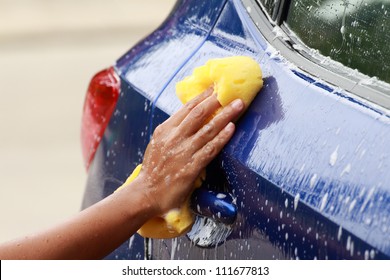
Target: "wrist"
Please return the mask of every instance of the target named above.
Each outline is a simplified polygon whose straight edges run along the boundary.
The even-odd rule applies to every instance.
[[[145,222],[150,219],[162,214],[161,213],[160,208],[155,197],[156,197],[152,190],[153,190],[150,180],[147,180],[142,172],[141,172],[131,183],[122,190],[126,192],[124,196],[129,204],[127,208],[129,217],[131,219],[133,219],[135,209],[138,211],[137,215],[145,219]]]

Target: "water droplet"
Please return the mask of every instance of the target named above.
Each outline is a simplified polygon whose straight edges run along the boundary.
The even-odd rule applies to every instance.
[[[294,211],[297,209],[300,197],[300,196],[299,192],[294,198]]]
[[[321,213],[324,209],[327,203],[328,195],[328,193],[326,193],[323,197],[321,201],[320,208]]]
[[[370,258],[373,259],[375,258],[375,252],[373,248],[370,252]]]
[[[333,153],[330,155],[329,164],[332,166],[334,166],[337,160],[338,156],[338,152],[339,146],[337,146]]]
[[[375,187],[371,188],[364,201],[360,209],[360,213],[362,213],[366,207],[373,194],[375,190]]]
[[[318,175],[316,174],[314,174],[310,180],[310,188],[313,188],[316,182]]]
[[[369,251],[367,250],[365,250],[364,255],[364,259],[367,260],[369,259]]]
[[[351,165],[352,164],[348,163],[341,173],[340,176],[344,176],[342,175],[350,173],[351,169]]]
[[[353,256],[354,254],[354,243],[355,242],[351,241],[350,248],[350,255]]]
[[[342,232],[342,227],[340,226],[339,228],[337,238],[339,242],[341,240]]]
[[[226,198],[226,194],[220,193],[218,193],[216,197],[220,199],[222,199]]]
[[[365,217],[367,218],[364,218],[364,222],[366,225],[370,225],[372,221],[373,220],[369,217]]]
[[[178,239],[177,238],[173,238],[172,240],[171,253],[171,260],[174,260],[175,256],[175,253],[177,249],[177,243]]]
[[[135,238],[135,235],[134,235],[130,237],[129,242],[128,248],[131,249]]]
[[[356,200],[355,198],[351,203],[348,210],[349,213],[352,211],[355,206],[357,201]]]
[[[351,236],[348,236],[347,240],[346,249],[347,250],[349,251],[351,248]]]

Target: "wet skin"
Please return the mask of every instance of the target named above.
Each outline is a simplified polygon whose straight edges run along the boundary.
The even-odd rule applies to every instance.
[[[116,192],[64,222],[41,232],[8,242],[0,244],[0,259],[101,259],[116,248],[136,232],[147,220],[165,213],[169,210],[182,204],[193,188],[193,183],[199,174],[220,151],[233,135],[236,126],[231,122],[240,114],[245,104],[240,100],[236,100],[231,103],[209,122],[210,129],[203,129],[204,123],[220,105],[211,91],[207,91],[201,95],[185,105],[175,114],[166,121],[156,128],[151,141],[145,153],[143,167],[138,177],[120,192]],[[169,174],[172,179],[168,186],[165,179]],[[153,172],[157,166],[159,172]]]

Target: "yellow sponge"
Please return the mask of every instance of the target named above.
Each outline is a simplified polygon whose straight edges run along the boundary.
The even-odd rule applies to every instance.
[[[212,85],[216,94],[218,100],[223,107],[227,105],[235,99],[239,98],[243,100],[246,109],[247,108],[261,88],[263,84],[262,76],[262,72],[258,63],[250,57],[242,56],[235,56],[233,57],[221,58],[209,60],[206,64],[195,69],[192,75],[185,78],[176,84],[176,91],[179,98],[183,104],[189,101],[206,90]]]
[[[193,215],[190,210],[189,205],[189,196],[184,203],[180,208],[171,210],[162,217],[155,217],[147,221],[138,231],[141,236],[151,238],[173,238],[179,236],[183,234],[189,230],[193,223]],[[116,191],[120,191],[137,177],[141,170],[143,164],[139,164],[132,173],[127,179],[123,185],[119,187]],[[203,170],[200,175],[194,183],[194,188],[200,187],[205,178],[205,170]]]
[[[230,57],[210,60],[204,65],[194,69],[193,74],[176,84],[176,91],[178,96],[182,103],[186,103],[212,86],[219,102],[222,106],[226,106],[232,101],[238,98],[243,100],[246,109],[250,104],[263,85],[262,74],[259,64],[250,57],[240,56]],[[156,238],[173,238],[186,233],[191,227],[194,221],[194,217],[189,207],[189,196],[183,205],[178,209],[171,210],[163,216],[153,218],[148,221],[139,229],[138,233],[143,237]],[[132,181],[139,174],[142,165],[138,165],[126,181],[118,190]],[[195,188],[200,187],[206,175],[204,170],[194,184]]]

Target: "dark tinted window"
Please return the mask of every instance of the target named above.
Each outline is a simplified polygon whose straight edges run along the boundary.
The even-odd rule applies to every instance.
[[[287,24],[307,46],[317,49],[322,54],[340,62],[347,66],[370,76],[375,76],[384,81],[390,82],[390,0],[292,0],[290,6],[287,18]]]
[[[270,17],[273,19],[275,19],[276,14],[280,3],[282,0],[257,0],[265,9]]]

